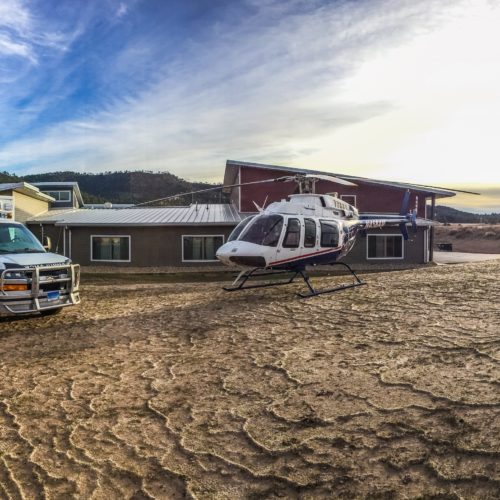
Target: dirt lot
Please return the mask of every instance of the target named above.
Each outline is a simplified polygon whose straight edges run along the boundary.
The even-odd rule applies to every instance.
[[[487,253],[500,254],[500,225],[468,224],[452,224],[447,226],[443,225],[435,227],[435,243],[452,243],[454,252]]]
[[[436,267],[367,276],[368,286],[303,301],[293,296],[299,285],[227,295],[218,283],[91,285],[84,286],[82,306],[53,317],[0,322],[0,498],[29,498],[280,498],[498,498],[500,487],[500,326],[500,262]]]

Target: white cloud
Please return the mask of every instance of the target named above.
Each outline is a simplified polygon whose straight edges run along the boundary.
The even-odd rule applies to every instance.
[[[500,41],[495,29],[500,11],[486,2],[402,1],[391,0],[327,5],[311,9],[304,3],[255,2],[256,13],[235,25],[214,26],[214,35],[201,41],[195,40],[155,76],[157,81],[134,98],[110,103],[106,110],[78,121],[55,125],[31,139],[6,145],[0,152],[0,168],[7,169],[16,164],[29,171],[67,169],[95,171],[122,169],[168,170],[185,178],[214,180],[221,179],[225,159],[230,158],[278,163],[385,178],[402,179],[424,183],[469,182],[476,175],[500,183],[500,173],[491,178],[482,167],[500,159],[494,140],[500,114],[491,101],[498,98],[499,78],[496,68]],[[465,160],[474,166],[474,172],[462,168]],[[124,57],[133,57],[133,48]]]
[[[10,56],[23,57],[35,63],[35,58],[31,47],[26,38],[32,27],[32,19],[30,14],[21,1],[17,0],[0,0],[0,56]]]
[[[126,3],[122,2],[121,2],[118,7],[117,11],[116,12],[116,17],[119,18],[120,18],[127,14],[128,10],[128,7]]]
[[[23,2],[19,0],[0,0],[0,27],[4,27],[12,29],[21,34],[30,28],[32,20],[29,10],[25,7]]]

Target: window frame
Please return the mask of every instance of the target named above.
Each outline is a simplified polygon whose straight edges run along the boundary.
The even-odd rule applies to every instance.
[[[303,221],[304,223],[304,233],[303,244],[304,248],[312,248],[316,247],[318,240],[318,227],[317,222],[315,219],[308,217],[304,217]],[[314,243],[311,245],[307,245],[306,242],[306,235],[307,231],[306,226],[306,221],[311,221],[314,225],[315,230],[314,239]]]
[[[341,240],[340,225],[334,221],[332,220],[325,219],[321,219],[319,220],[320,226],[320,237],[319,246],[322,248],[339,248],[341,245]],[[323,245],[323,235],[322,224],[324,223],[328,225],[332,225],[336,227],[338,236],[337,245],[333,246],[327,246]]]
[[[132,259],[131,258],[131,235],[115,234],[91,234],[90,237],[90,262],[97,262],[126,263],[130,263]],[[118,238],[116,237],[123,238],[128,238],[129,242],[129,246],[128,250],[129,258],[128,260],[114,259],[94,259],[93,250],[93,238]]]
[[[302,227],[300,218],[296,217],[288,217],[286,221],[286,230],[284,233],[282,244],[282,247],[288,249],[296,249],[300,248],[301,239],[302,235]],[[298,227],[298,237],[297,244],[295,245],[289,245],[285,244],[287,237],[289,233],[289,223],[293,220],[297,221]]]
[[[391,233],[389,234],[367,234],[366,241],[367,241],[366,246],[366,260],[402,260],[405,258],[405,254],[404,250],[405,248],[403,235],[395,233]],[[372,237],[378,238],[397,237],[401,239],[401,257],[369,257],[369,239]],[[387,248],[385,245],[385,251]]]
[[[184,252],[184,241],[185,237],[192,237],[205,238],[212,237],[210,238],[222,237],[222,246],[225,242],[225,236],[222,234],[181,234],[181,253],[182,257],[181,260],[183,263],[199,263],[216,262],[220,261],[216,258],[213,260],[185,259]]]
[[[354,207],[357,208],[357,195],[353,194],[354,195],[348,194],[344,194],[339,196],[342,201],[344,201]],[[354,198],[354,203],[351,203],[345,199],[345,197],[352,198]]]
[[[53,203],[71,203],[72,201],[72,191],[70,190],[58,190],[57,189],[53,190],[41,191],[44,193],[56,199]],[[70,198],[62,200],[61,199],[57,199],[52,195],[55,193],[60,193],[58,194],[64,193],[68,193]]]

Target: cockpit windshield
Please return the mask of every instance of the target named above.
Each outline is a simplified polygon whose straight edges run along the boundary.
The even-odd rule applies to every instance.
[[[237,240],[240,235],[242,232],[247,226],[250,221],[254,219],[255,215],[253,215],[246,218],[239,223],[231,233],[228,238],[228,242],[232,241]]]
[[[261,215],[255,218],[243,235],[241,236],[240,241],[244,241],[265,246],[276,247],[278,243],[283,227],[283,217],[280,215]]]
[[[8,223],[0,223],[0,254],[15,253],[43,253],[46,251],[31,232],[21,225]]]

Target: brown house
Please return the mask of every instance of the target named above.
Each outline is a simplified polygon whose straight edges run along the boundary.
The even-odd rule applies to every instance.
[[[53,250],[63,254],[82,265],[112,265],[141,267],[221,265],[215,256],[216,249],[224,243],[232,230],[242,218],[230,204],[194,204],[188,207],[83,209],[59,211],[51,211],[29,221],[29,227],[41,241],[44,236],[49,236],[52,242]]]

